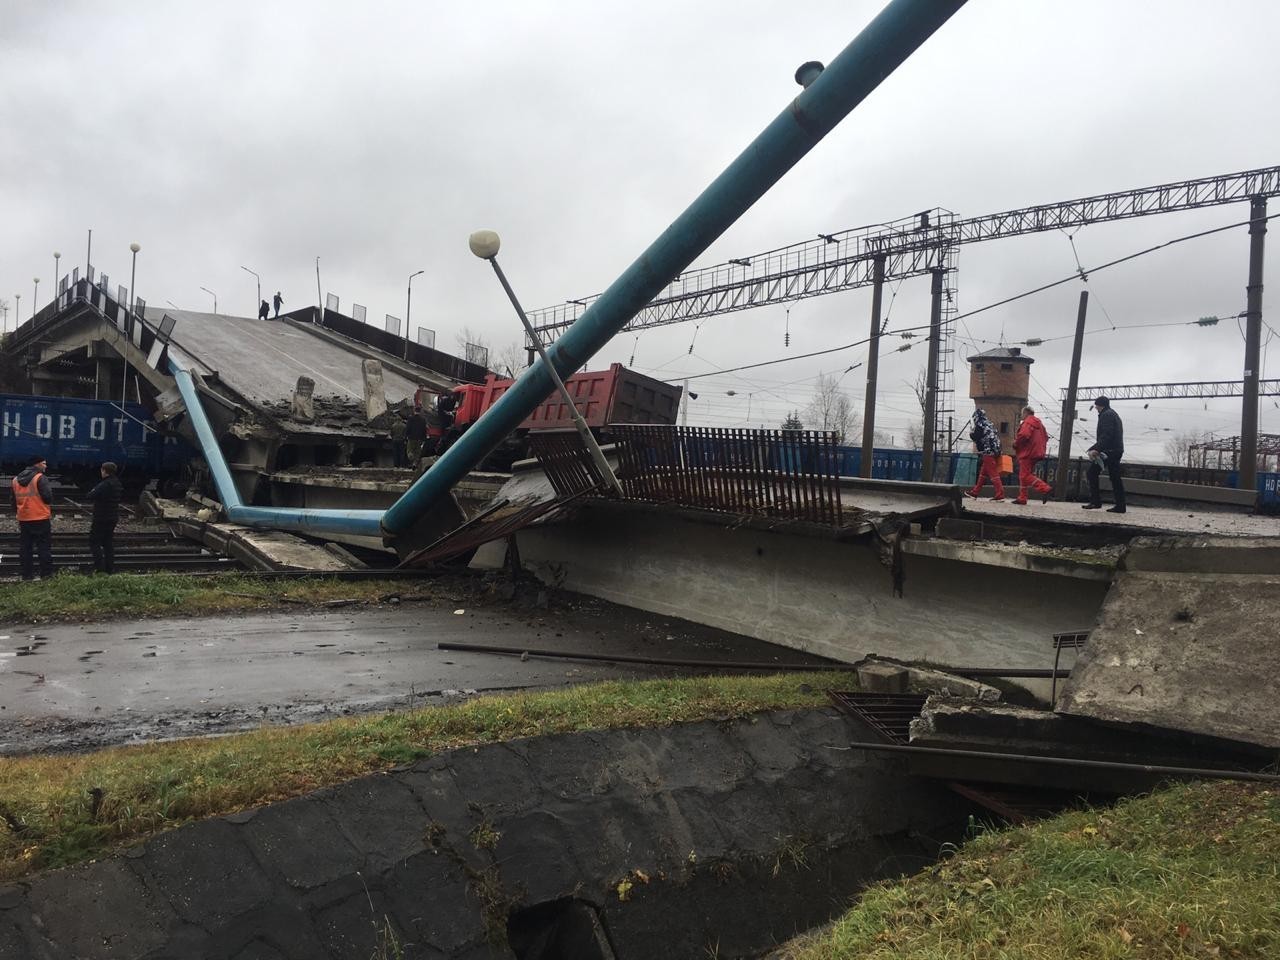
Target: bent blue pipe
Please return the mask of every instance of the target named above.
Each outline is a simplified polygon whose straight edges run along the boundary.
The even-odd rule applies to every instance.
[[[350,510],[260,507],[245,505],[237,489],[213,429],[204,410],[191,374],[171,359],[170,367],[196,433],[199,444],[212,473],[217,492],[229,521],[256,528],[284,530],[308,534],[329,535],[339,534],[381,537],[380,522],[384,512],[377,510]]]
[[[550,361],[563,378],[580,368],[859,103],[964,4],[965,0],[893,0],[836,58],[657,239],[547,351]],[[441,500],[550,394],[555,386],[541,358],[386,511],[381,526],[389,536],[406,532]]]

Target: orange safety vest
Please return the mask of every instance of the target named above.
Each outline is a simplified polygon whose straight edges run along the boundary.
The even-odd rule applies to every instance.
[[[39,521],[51,519],[52,512],[50,507],[39,494],[38,483],[43,474],[37,472],[25,487],[20,485],[16,477],[12,480],[12,487],[17,507],[17,518],[19,522]]]

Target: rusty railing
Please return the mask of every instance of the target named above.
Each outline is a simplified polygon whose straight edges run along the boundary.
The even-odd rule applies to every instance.
[[[620,461],[619,479],[627,499],[669,503],[736,514],[803,520],[838,526],[841,522],[841,510],[836,435],[830,432],[732,429],[629,424],[610,426],[610,434],[617,443]]]

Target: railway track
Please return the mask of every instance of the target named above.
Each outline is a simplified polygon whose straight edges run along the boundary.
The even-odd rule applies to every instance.
[[[168,531],[146,532],[118,532],[115,537],[115,564],[117,572],[203,572],[244,569],[235,559],[214,554],[200,545],[174,535]],[[61,532],[55,529],[52,545],[55,570],[89,571],[93,565],[87,532]],[[0,577],[13,577],[19,574],[18,552],[19,538],[17,531],[0,531]]]

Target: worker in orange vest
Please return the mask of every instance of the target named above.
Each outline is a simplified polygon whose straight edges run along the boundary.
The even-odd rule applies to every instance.
[[[39,550],[40,574],[36,579],[51,577],[53,573],[51,546],[52,489],[46,475],[47,465],[45,458],[39,457],[27,468],[13,478],[12,487],[20,533],[19,554],[22,580],[27,581],[33,579],[33,550]]]

